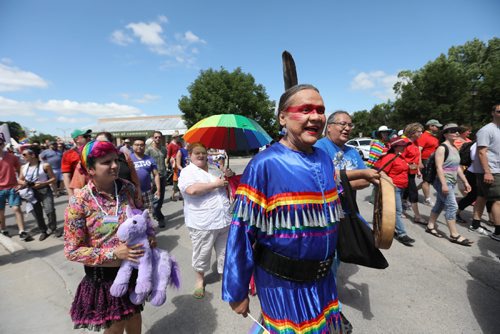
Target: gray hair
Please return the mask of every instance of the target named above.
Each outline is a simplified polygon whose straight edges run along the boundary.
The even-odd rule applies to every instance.
[[[337,115],[344,114],[350,117],[352,121],[352,117],[347,111],[341,110],[337,110],[329,116],[327,120],[327,124],[330,124],[334,122]]]
[[[281,112],[285,110],[289,107],[291,103],[291,99],[294,95],[303,90],[311,89],[319,93],[320,93],[318,89],[314,86],[309,84],[300,84],[292,87],[288,89],[281,95],[278,106],[277,113],[277,122],[279,125],[279,116]],[[283,127],[279,126],[281,130],[281,128]]]

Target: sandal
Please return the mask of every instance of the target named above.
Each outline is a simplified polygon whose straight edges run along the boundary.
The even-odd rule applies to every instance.
[[[434,228],[430,228],[426,227],[425,232],[430,234],[438,238],[442,238],[443,236]]]
[[[193,297],[197,299],[201,299],[204,298],[205,290],[205,288],[203,287],[199,288],[196,288],[193,293]]]
[[[473,243],[474,242],[469,240],[465,238],[464,239],[460,234],[455,237],[451,236],[451,234],[449,238],[450,242],[458,244],[464,246],[470,247]],[[460,238],[463,238],[463,239],[459,241]]]

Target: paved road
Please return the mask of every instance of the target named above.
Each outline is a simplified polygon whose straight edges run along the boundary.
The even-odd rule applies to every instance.
[[[409,219],[405,219],[408,233],[417,240],[414,247],[408,248],[395,241],[392,247],[384,252],[390,264],[386,270],[380,271],[347,264],[341,264],[338,278],[340,299],[344,304],[343,313],[353,322],[355,333],[497,333],[500,326],[500,260],[500,244],[487,237],[469,233],[463,225],[459,227],[460,233],[477,242],[469,248],[453,244],[446,239],[438,239],[424,232],[423,226],[412,224]],[[0,333],[46,333],[57,334],[86,331],[73,331],[68,312],[76,287],[83,276],[82,265],[67,261],[64,257],[62,240],[51,237],[41,243],[37,239],[36,225],[30,215],[26,225],[35,235],[35,241],[26,243],[15,236],[8,238],[0,236]],[[171,252],[181,264],[182,285],[179,291],[168,290],[168,302],[158,309],[147,304],[143,316],[143,332],[148,334],[165,333],[211,333],[232,334],[247,333],[252,321],[238,316],[220,298],[221,283],[218,275],[210,272],[207,276],[207,297],[202,300],[196,300],[191,296],[194,279],[190,266],[191,246],[188,233],[183,223],[182,202],[165,201],[164,210],[170,223],[158,233],[159,246]],[[370,220],[373,208],[367,201],[371,189],[358,191],[358,202],[364,216]],[[67,198],[63,197],[56,199],[57,214],[61,223]],[[231,159],[232,169],[242,172],[247,159]],[[17,233],[11,211],[7,210],[7,223],[12,234]],[[251,298],[251,309],[253,314],[258,314],[259,308],[257,298]],[[426,217],[429,213],[430,208],[422,205],[421,210]],[[447,231],[441,216],[440,231]]]

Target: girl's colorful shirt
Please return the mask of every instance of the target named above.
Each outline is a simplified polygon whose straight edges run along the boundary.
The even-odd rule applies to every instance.
[[[70,199],[69,204],[65,212],[64,237],[65,235],[64,248],[65,255],[69,260],[83,263],[86,265],[100,265],[113,259],[113,250],[118,246],[119,242],[116,233],[119,225],[126,220],[126,206],[129,205],[134,208],[134,194],[135,188],[132,183],[122,179],[116,181],[118,189],[118,198],[119,202],[118,211],[118,219],[114,222],[103,219],[107,216],[114,216],[116,211],[116,199],[106,193],[98,192],[93,182],[89,181],[86,186],[79,190],[75,190],[75,194]],[[154,230],[147,231],[149,236],[154,235]]]

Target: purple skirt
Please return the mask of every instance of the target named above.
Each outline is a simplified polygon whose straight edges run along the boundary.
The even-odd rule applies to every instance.
[[[113,297],[110,293],[110,288],[120,268],[94,267],[85,266],[85,271],[86,275],[79,284],[74,300],[71,307],[70,313],[75,329],[85,328],[96,331],[110,327],[114,322],[125,320],[142,311],[144,305],[135,305],[130,301],[128,293],[121,297]],[[138,271],[134,270],[129,283],[129,292],[134,289]]]

